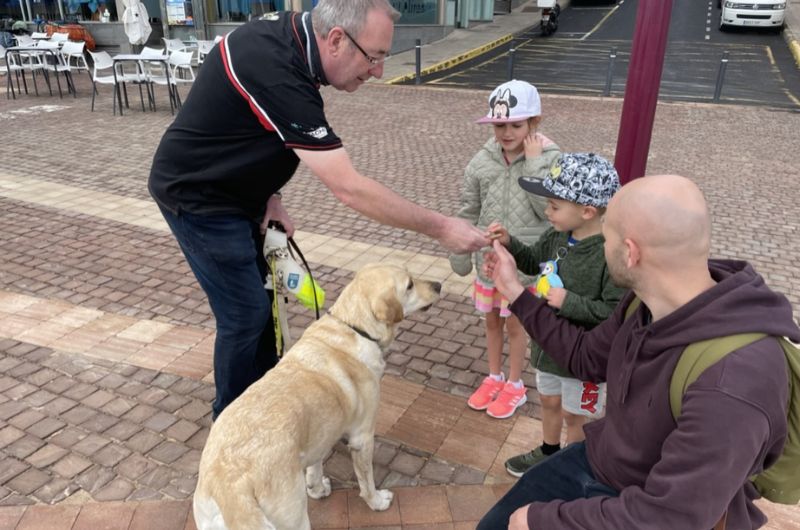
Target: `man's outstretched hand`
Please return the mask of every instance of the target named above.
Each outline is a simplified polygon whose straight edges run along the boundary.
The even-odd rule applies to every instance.
[[[483,274],[491,279],[497,288],[509,301],[509,303],[513,302],[525,289],[518,279],[516,263],[513,257],[503,245],[497,239],[492,242],[493,250],[484,254]]]
[[[473,252],[489,245],[489,240],[484,233],[471,223],[464,219],[453,217],[447,217],[441,233],[437,238],[440,243],[447,249],[452,252],[459,254]]]

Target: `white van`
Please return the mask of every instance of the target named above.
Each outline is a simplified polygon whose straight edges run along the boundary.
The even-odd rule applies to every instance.
[[[719,29],[724,32],[728,26],[747,26],[772,28],[776,32],[780,32],[783,26],[785,17],[786,0],[718,0],[721,10]]]

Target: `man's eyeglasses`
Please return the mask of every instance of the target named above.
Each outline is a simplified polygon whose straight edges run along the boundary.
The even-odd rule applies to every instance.
[[[381,58],[374,57],[368,54],[348,32],[343,28],[341,29],[344,33],[362,54],[366,59],[372,66],[376,66],[385,62],[389,55],[387,55]]]

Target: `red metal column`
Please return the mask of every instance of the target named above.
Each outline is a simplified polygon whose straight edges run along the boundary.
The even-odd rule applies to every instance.
[[[639,0],[636,23],[621,120],[615,159],[615,166],[618,171],[622,185],[637,177],[644,176],[646,167],[667,41],[672,5],[672,0]]]

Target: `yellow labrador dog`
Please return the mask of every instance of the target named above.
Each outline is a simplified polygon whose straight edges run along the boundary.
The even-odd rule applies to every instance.
[[[316,499],[330,495],[330,480],[323,475],[322,464],[336,442],[343,437],[347,439],[360,489],[360,495],[373,510],[386,510],[392,502],[393,493],[375,488],[372,464],[376,415],[379,403],[379,384],[385,365],[383,353],[394,338],[397,324],[411,312],[427,308],[439,298],[441,284],[412,278],[403,268],[391,265],[367,265],[345,288],[327,314],[309,327],[278,364],[223,411],[211,429],[200,462],[198,483],[194,497],[194,516],[198,530],[261,530],[310,530],[306,495]]]

